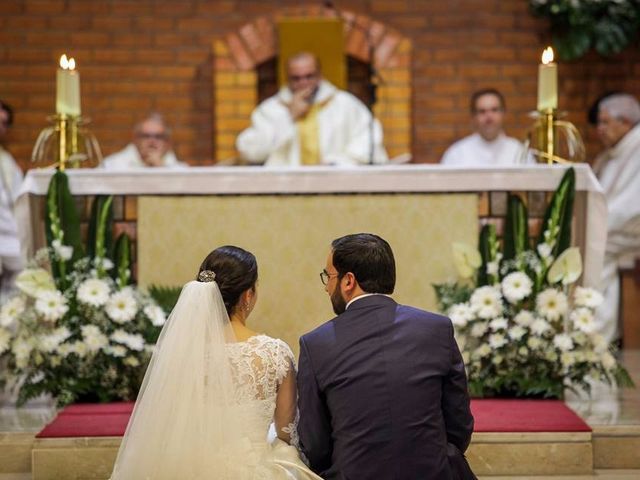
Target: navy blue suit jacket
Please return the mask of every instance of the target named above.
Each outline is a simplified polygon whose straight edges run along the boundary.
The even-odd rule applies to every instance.
[[[473,425],[463,361],[453,335],[453,326],[448,318],[407,306],[399,305],[389,296],[375,295],[356,300],[345,312],[301,338],[298,380],[300,420],[298,427],[301,447],[313,470],[325,479],[386,480],[445,480],[457,478],[450,460],[451,449],[462,456],[470,441]]]

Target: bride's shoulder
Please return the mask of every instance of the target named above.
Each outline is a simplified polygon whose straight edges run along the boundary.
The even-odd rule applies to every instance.
[[[283,340],[279,338],[271,337],[267,335],[261,334],[256,337],[261,345],[272,350],[282,356],[287,357],[293,359],[294,357],[293,353],[291,349],[287,343]]]

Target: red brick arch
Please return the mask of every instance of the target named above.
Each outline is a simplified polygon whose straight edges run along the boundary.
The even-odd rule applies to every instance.
[[[234,144],[237,134],[249,125],[249,116],[257,102],[257,65],[277,56],[276,24],[281,18],[300,17],[336,17],[338,13],[334,10],[315,5],[283,9],[272,17],[260,17],[222,38],[213,41],[214,150],[216,161],[223,162],[237,157]],[[411,41],[388,26],[369,17],[342,9],[339,15],[344,19],[346,54],[364,62],[372,61],[384,82],[379,87],[375,111],[383,126],[385,134],[385,145],[391,157],[409,151],[411,144],[411,76],[410,72],[411,54]],[[373,59],[369,58],[365,31],[375,46]]]

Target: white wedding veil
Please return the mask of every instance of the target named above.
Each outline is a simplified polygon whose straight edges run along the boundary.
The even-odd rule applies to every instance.
[[[211,272],[204,271],[211,276],[205,281],[191,281],[184,286],[176,305],[162,330],[149,365],[115,463],[112,479],[192,479],[205,478],[231,478],[224,452],[237,446],[242,434],[237,422],[238,407],[234,407],[234,385],[232,368],[225,345],[235,340],[221,294]]]

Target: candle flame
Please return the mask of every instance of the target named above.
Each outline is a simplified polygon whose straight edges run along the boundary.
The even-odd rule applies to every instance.
[[[542,57],[542,63],[545,65],[552,63],[554,59],[554,53],[552,47],[548,46],[543,52]]]
[[[69,59],[69,65],[68,69],[71,70],[75,70],[75,60],[73,57]]]
[[[66,54],[63,54],[60,58],[59,64],[61,68],[65,70],[69,68],[69,62],[67,57]]]

